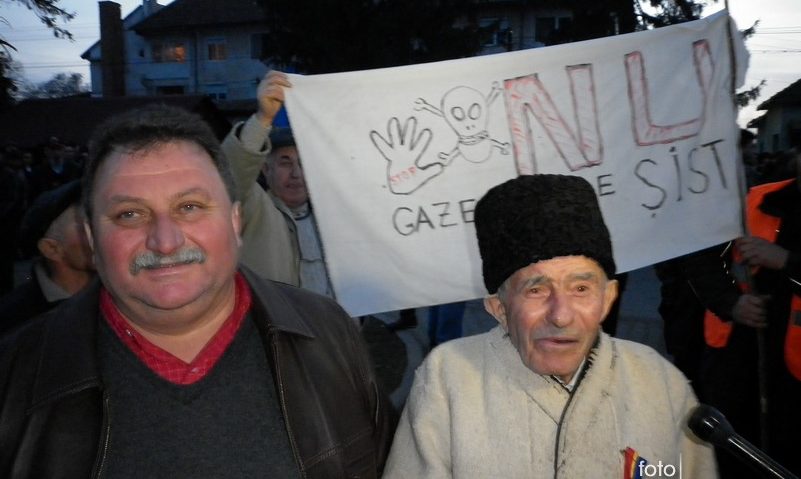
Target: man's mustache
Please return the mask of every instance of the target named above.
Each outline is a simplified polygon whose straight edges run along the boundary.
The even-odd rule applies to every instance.
[[[129,269],[132,275],[136,275],[143,269],[153,269],[178,265],[196,263],[201,264],[205,262],[206,258],[205,254],[200,249],[194,248],[186,248],[170,255],[162,255],[152,252],[147,252],[137,255],[132,261]]]

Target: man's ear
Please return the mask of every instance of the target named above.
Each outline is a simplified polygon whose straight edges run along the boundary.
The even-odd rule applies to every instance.
[[[60,242],[54,239],[43,237],[37,243],[37,247],[41,255],[48,260],[55,262],[60,261],[62,254],[62,250]]]
[[[619,292],[619,282],[614,279],[608,281],[605,288],[603,302],[604,300],[604,306],[601,321],[605,320],[618,296]]]
[[[92,230],[88,219],[83,219],[83,226],[87,241],[87,242],[93,254],[95,251]]]
[[[484,298],[484,306],[486,311],[495,318],[504,330],[508,332],[506,309],[503,303],[497,294],[492,295]]]
[[[241,202],[237,201],[232,205],[231,219],[233,227],[237,237],[238,246],[242,247],[242,241],[241,237],[242,231],[242,207]]]

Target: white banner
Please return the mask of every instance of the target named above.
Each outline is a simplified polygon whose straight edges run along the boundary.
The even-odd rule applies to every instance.
[[[475,204],[490,187],[521,174],[550,173],[581,175],[594,186],[611,233],[619,272],[634,269],[729,240],[741,234],[736,144],[739,135],[731,93],[731,60],[725,11],[702,20],[654,30],[589,41],[481,57],[385,69],[312,76],[292,75],[286,105],[300,151],[336,297],[352,316],[471,299],[485,295],[473,223]],[[736,28],[734,32],[738,86],[742,84],[748,57]]]

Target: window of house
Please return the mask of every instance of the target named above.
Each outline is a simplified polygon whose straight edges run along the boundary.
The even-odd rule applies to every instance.
[[[223,100],[227,99],[228,87],[224,84],[208,84],[203,87],[204,93],[209,97],[214,100]]]
[[[226,46],[226,42],[224,38],[218,37],[216,38],[211,38],[206,41],[207,49],[207,56],[208,60],[213,61],[219,61],[227,59]]]
[[[509,22],[508,18],[494,17],[484,17],[479,20],[479,27],[493,29],[488,33],[486,34],[482,43],[484,47],[488,47],[505,46],[510,33]]]
[[[255,34],[251,34],[251,58],[259,60],[265,59],[268,55],[267,51],[268,43],[267,33],[257,33]]]
[[[182,63],[186,61],[186,49],[184,44],[180,42],[173,42],[169,43],[157,43],[152,45],[152,60],[157,63],[168,62],[175,62]]]

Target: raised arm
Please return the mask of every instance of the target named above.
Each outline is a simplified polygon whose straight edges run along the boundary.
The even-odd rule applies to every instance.
[[[270,148],[268,137],[275,117],[284,102],[284,89],[291,86],[287,77],[283,72],[271,71],[260,82],[257,89],[258,110],[246,121],[237,123],[228,134],[222,144],[223,151],[231,163],[237,186],[238,197],[246,204],[252,200],[253,189]]]

